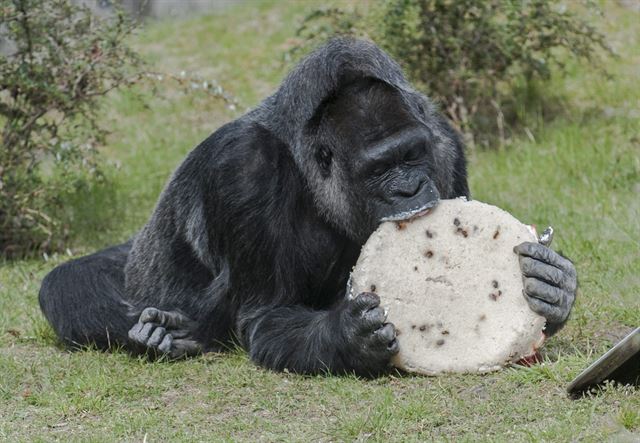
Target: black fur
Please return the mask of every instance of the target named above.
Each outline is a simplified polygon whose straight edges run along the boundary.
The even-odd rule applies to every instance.
[[[353,300],[344,300],[344,288],[362,245],[382,217],[426,204],[436,190],[443,199],[468,194],[465,159],[459,138],[428,101],[408,84],[397,64],[371,42],[339,38],[310,55],[288,75],[276,93],[246,115],[220,128],[191,152],[170,179],[147,225],[129,242],[59,266],[44,279],[40,293],[41,308],[60,338],[70,346],[94,343],[102,349],[118,345],[137,353],[151,349],[175,357],[222,349],[236,338],[248,351],[253,360],[267,367],[309,373],[325,371],[375,374],[385,370],[398,347],[393,326],[386,322],[376,294],[361,294]],[[375,151],[386,159],[367,163]]]

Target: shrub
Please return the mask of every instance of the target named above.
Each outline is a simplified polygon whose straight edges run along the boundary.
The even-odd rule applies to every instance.
[[[138,76],[131,73],[140,60],[125,42],[133,28],[132,22],[119,10],[107,18],[97,18],[85,7],[71,0],[0,0],[0,43],[5,44],[0,59],[0,126],[2,130],[0,142],[0,254],[7,256],[23,255],[29,251],[59,249],[65,240],[64,225],[55,215],[62,196],[98,182],[103,178],[97,163],[96,150],[106,133],[99,123],[100,98],[109,91],[136,81]]]
[[[455,125],[465,133],[471,142],[483,131],[503,131],[505,120],[504,111],[510,108],[516,89],[521,88],[529,94],[539,94],[540,90],[535,85],[548,80],[553,72],[563,73],[567,55],[592,61],[597,59],[598,49],[609,50],[604,37],[578,15],[569,11],[556,1],[544,0],[385,0],[372,8],[367,14],[333,8],[314,11],[307,16],[297,31],[298,40],[288,54],[295,57],[310,47],[334,35],[357,35],[371,38],[399,61],[412,81],[421,89],[442,105],[443,110]],[[517,118],[517,115],[508,115],[506,120]]]

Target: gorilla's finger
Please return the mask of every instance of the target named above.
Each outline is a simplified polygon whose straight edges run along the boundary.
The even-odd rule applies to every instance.
[[[145,344],[149,338],[152,332],[157,325],[153,323],[139,323],[133,327],[129,332],[129,338],[141,344]]]
[[[174,339],[183,338],[188,337],[191,333],[191,331],[186,329],[171,329],[170,332]]]
[[[522,272],[525,277],[534,277],[545,281],[550,284],[560,287],[565,283],[566,278],[564,274],[560,269],[535,259],[525,256],[519,256],[520,267]]]
[[[554,323],[560,323],[565,320],[568,314],[568,311],[556,305],[552,305],[541,300],[537,298],[531,297],[525,297],[531,309],[538,314],[542,316],[547,320],[547,324]]]
[[[566,295],[561,289],[536,278],[526,278],[524,282],[524,291],[527,296],[539,299],[553,305],[561,305]]]
[[[376,330],[374,334],[381,340],[384,342],[390,342],[395,339],[396,335],[395,327],[392,323],[387,323],[380,328]]]
[[[366,331],[370,332],[371,331],[379,328],[385,321],[387,316],[385,310],[379,306],[375,308],[370,309],[363,314],[364,321],[361,324],[361,332]]]
[[[158,346],[158,350],[163,353],[167,354],[171,351],[173,340],[173,338],[171,334],[166,334],[162,340],[162,341]]]
[[[164,338],[166,334],[166,332],[165,328],[160,326],[155,329],[148,340],[147,341],[147,345],[150,347],[156,347],[161,343]]]
[[[202,349],[200,345],[195,341],[186,339],[174,339],[172,343],[171,358],[179,358],[189,356],[194,356],[201,353]]]
[[[572,262],[563,257],[553,250],[541,244],[532,242],[525,242],[514,247],[514,252],[522,256],[527,256],[552,265],[571,275],[575,275],[575,268]]]
[[[380,299],[378,295],[374,293],[368,292],[364,292],[357,295],[351,302],[350,311],[351,309],[352,314],[362,314],[367,311],[380,305]]]
[[[144,323],[149,322],[154,322],[170,329],[175,329],[186,325],[190,320],[181,313],[173,311],[163,311],[153,307],[148,307],[143,310],[140,316],[140,322]]]
[[[566,291],[566,297],[564,301],[568,309],[570,309],[573,305],[575,301],[575,297],[576,295],[574,291]]]
[[[155,322],[162,323],[160,317],[160,313],[161,311],[153,307],[146,307],[140,315],[139,320],[140,323],[144,323]]]
[[[140,336],[145,338],[146,340],[150,336],[153,331],[157,326],[157,324],[153,323],[145,323],[140,331]]]
[[[387,349],[391,355],[394,355],[398,353],[400,349],[399,341],[396,339],[394,339],[389,345]]]
[[[135,340],[140,331],[144,325],[143,323],[137,323],[128,331],[128,335],[130,339]]]

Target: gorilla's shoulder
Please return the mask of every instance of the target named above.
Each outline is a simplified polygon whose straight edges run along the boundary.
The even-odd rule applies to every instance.
[[[260,122],[249,114],[222,126],[209,136],[192,151],[184,162],[183,167],[192,165],[210,171],[222,172],[231,169],[235,172],[241,171],[248,172],[252,171],[259,172],[265,169],[278,168],[286,158],[291,156],[286,144]]]
[[[220,203],[243,198],[258,193],[260,188],[266,186],[280,175],[287,175],[294,165],[285,145],[253,118],[246,115],[220,127],[191,151],[173,174],[161,197],[160,207],[164,203],[180,206],[210,203],[212,199]]]
[[[264,208],[266,204],[265,199],[269,200],[273,195],[282,195],[284,191],[293,196],[303,192],[303,179],[286,144],[250,113],[219,128],[192,151],[176,171],[169,184],[165,194],[178,206],[204,204],[210,209],[215,206],[217,212],[231,217],[236,210],[246,218],[257,208]],[[194,193],[199,196],[196,203]]]

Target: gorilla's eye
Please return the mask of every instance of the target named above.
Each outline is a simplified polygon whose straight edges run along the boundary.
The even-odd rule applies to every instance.
[[[406,151],[403,156],[403,161],[406,162],[411,162],[419,160],[422,158],[424,151],[422,144],[417,146],[414,146]]]
[[[321,147],[317,149],[315,157],[317,162],[324,171],[328,173],[329,171],[332,159],[332,153],[329,148],[325,146],[321,146]]]
[[[379,164],[375,166],[371,172],[371,175],[377,177],[381,176],[386,173],[389,169],[389,166],[386,164]]]

